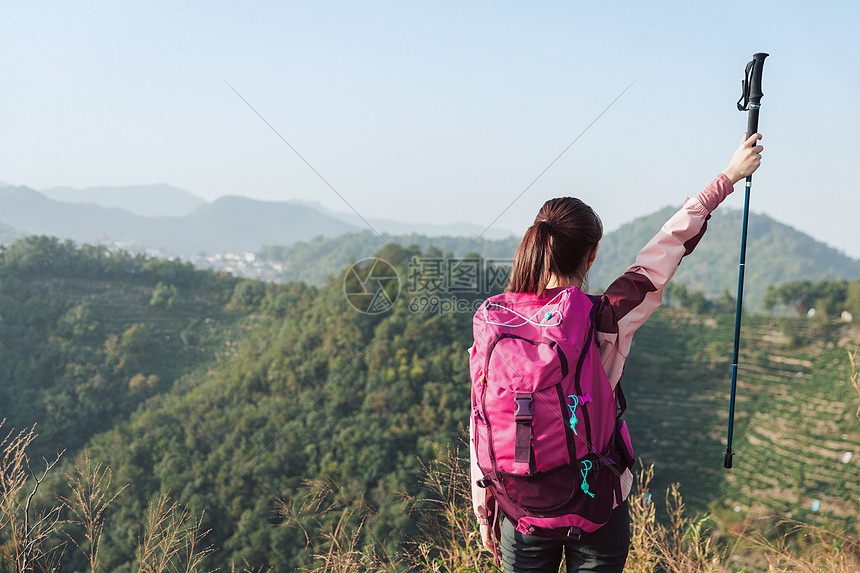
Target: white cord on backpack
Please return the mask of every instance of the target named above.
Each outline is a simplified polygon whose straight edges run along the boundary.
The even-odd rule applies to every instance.
[[[495,303],[490,303],[484,307],[484,322],[491,325],[515,328],[531,324],[544,327],[549,326],[556,326],[560,325],[562,321],[562,317],[558,309],[561,304],[569,295],[567,290],[562,290],[538,310],[530,317],[528,317],[504,305]],[[514,324],[493,322],[489,320],[488,313],[489,308],[494,306],[501,308],[524,320],[519,324]],[[558,315],[557,322],[551,323],[546,322],[554,315]],[[535,320],[542,312],[544,317],[540,320]],[[554,307],[547,312],[548,307]]]

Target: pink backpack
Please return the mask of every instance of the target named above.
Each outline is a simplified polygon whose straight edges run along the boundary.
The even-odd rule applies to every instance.
[[[524,293],[506,293],[489,298],[477,311],[473,321],[474,341],[470,361],[472,385],[473,444],[483,476],[477,485],[490,488],[500,510],[525,534],[577,540],[582,532],[593,532],[608,521],[615,502],[622,502],[620,475],[633,465],[633,452],[626,424],[619,419],[626,405],[619,385],[614,392],[603,368],[595,338],[594,320],[600,297],[590,297],[574,286],[540,297]]]

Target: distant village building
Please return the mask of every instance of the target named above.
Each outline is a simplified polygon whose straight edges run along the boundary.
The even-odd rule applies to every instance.
[[[282,264],[258,259],[257,255],[251,251],[238,253],[227,252],[210,255],[203,253],[192,256],[182,256],[178,257],[174,254],[160,249],[142,247],[129,242],[111,241],[106,243],[108,250],[112,252],[122,250],[134,253],[141,253],[151,257],[173,260],[179,259],[185,262],[189,262],[199,269],[206,269],[218,272],[226,272],[238,277],[276,282],[280,282],[286,267]]]

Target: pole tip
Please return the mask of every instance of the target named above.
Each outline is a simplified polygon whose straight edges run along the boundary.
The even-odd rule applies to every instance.
[[[730,451],[732,450],[726,450],[728,451],[724,452],[725,456],[724,463],[724,468],[727,469],[731,469],[732,467],[732,458],[734,454]]]

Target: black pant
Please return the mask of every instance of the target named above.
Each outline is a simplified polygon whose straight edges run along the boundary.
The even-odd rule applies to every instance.
[[[583,534],[580,540],[568,542],[525,534],[516,531],[515,524],[503,517],[501,524],[501,554],[505,573],[537,572],[558,573],[562,552],[566,559],[567,573],[586,572],[614,573],[623,571],[628,552],[630,539],[630,519],[626,501],[613,510],[610,520],[594,533]]]

